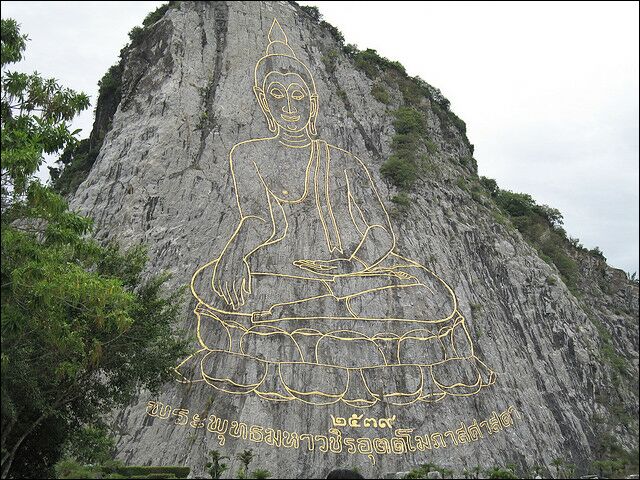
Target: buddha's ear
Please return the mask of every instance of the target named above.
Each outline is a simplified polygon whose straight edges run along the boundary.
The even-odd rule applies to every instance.
[[[310,97],[310,105],[311,109],[310,109],[309,132],[312,135],[317,135],[316,123],[318,112],[318,98],[317,94],[311,94]]]
[[[261,109],[267,121],[269,130],[274,133],[277,131],[277,125],[270,111],[263,89],[257,86],[254,86],[253,89],[255,95]]]

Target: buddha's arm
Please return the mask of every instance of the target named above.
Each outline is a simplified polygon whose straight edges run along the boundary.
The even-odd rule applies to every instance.
[[[218,260],[213,274],[212,283],[214,291],[224,299],[231,307],[235,309],[244,304],[246,298],[251,292],[251,274],[247,260],[248,256],[265,243],[274,235],[274,229],[269,200],[266,189],[252,161],[235,164],[231,156],[231,168],[234,181],[235,194],[240,214],[240,220],[234,232],[225,246]]]
[[[395,239],[388,215],[379,196],[369,172],[359,159],[354,156],[354,167],[346,170],[346,174],[351,217],[362,237],[358,244],[350,247],[349,253],[351,257],[365,264],[367,268],[373,267],[389,255],[395,246]]]

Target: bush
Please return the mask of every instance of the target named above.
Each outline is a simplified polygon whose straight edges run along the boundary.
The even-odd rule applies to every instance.
[[[494,180],[481,177],[480,182],[493,196],[499,208],[511,217],[512,222],[528,242],[538,249],[541,258],[551,264],[555,265],[569,289],[575,292],[578,275],[578,266],[574,259],[569,255],[568,250],[571,246],[564,230],[558,227],[562,222],[562,216],[559,211],[545,205],[541,206],[536,203],[530,195],[512,192],[499,189]]]
[[[513,471],[509,469],[497,467],[493,467],[492,469],[485,471],[489,479],[515,479],[520,478],[515,475]]]
[[[265,469],[257,469],[251,472],[251,478],[259,480],[263,480],[272,477],[272,473]]]
[[[375,84],[372,88],[371,93],[374,98],[380,102],[384,104],[390,104],[390,97],[388,92],[383,86],[379,84]]]
[[[162,5],[157,8],[152,12],[147,15],[143,21],[143,27],[147,27],[155,23],[163,17],[170,7],[169,3]]]
[[[461,134],[466,135],[466,123],[461,119],[454,113],[450,111],[448,111],[448,115],[451,122],[455,127]]]
[[[354,56],[356,68],[362,70],[368,77],[373,79],[379,75],[381,71],[394,70],[404,74],[406,73],[404,67],[399,62],[390,60],[379,55],[375,49],[367,49],[366,50],[357,52]]]
[[[593,254],[592,255],[597,257],[605,261],[606,261],[606,258],[603,253],[601,249],[597,246],[590,250],[589,249],[589,253]]]
[[[111,126],[111,121],[121,99],[122,88],[123,62],[122,58],[117,64],[113,64],[98,83],[99,88],[98,99],[96,103],[96,121],[90,138],[68,146],[57,161],[58,167],[49,167],[52,186],[59,193],[65,196],[75,192],[80,184],[85,180],[99,153],[104,137]]]
[[[133,479],[174,479],[179,478],[174,475],[175,474],[161,473],[152,473],[154,474],[135,476],[129,476],[128,478]],[[122,478],[127,478],[123,476]]]
[[[315,21],[316,22],[320,22],[322,16],[319,11],[318,7],[312,6],[300,6],[301,10],[311,17],[311,19]]]
[[[343,53],[347,56],[351,58],[352,58],[358,53],[358,49],[356,45],[352,44],[347,44],[342,47],[342,49]]]
[[[493,196],[498,195],[497,194],[499,190],[497,183],[495,180],[487,177],[481,176],[480,179],[480,183],[483,188],[493,197]]]
[[[407,189],[411,187],[417,178],[417,168],[415,164],[403,158],[393,155],[381,166],[381,173],[395,185],[400,188]]]
[[[436,144],[431,140],[427,140],[426,143],[427,152],[432,155],[438,152],[438,148]]]
[[[341,48],[344,44],[344,37],[343,35],[337,28],[325,21],[321,21],[320,24],[321,27],[329,31],[330,34],[333,38],[338,44]]]
[[[393,197],[392,197],[391,201],[396,204],[399,208],[400,210],[404,210],[408,208],[411,204],[411,201],[409,197],[406,193],[402,192],[401,192]]]
[[[112,66],[108,70],[98,83],[99,89],[99,97],[104,96],[117,94],[121,89],[123,68],[121,62]]]
[[[129,478],[177,478],[173,473],[151,473],[148,475],[133,475]]]
[[[328,73],[332,74],[335,72],[337,64],[338,52],[336,49],[331,49],[328,53],[321,58],[322,61],[327,69]]]
[[[429,473],[436,471],[442,473],[442,469],[436,465],[432,463],[427,463],[411,470],[404,478],[407,479],[420,479],[427,478]]]
[[[440,107],[444,110],[448,111],[450,107],[450,102],[442,93],[439,89],[428,84],[418,77],[417,81],[421,83],[427,91],[427,95],[431,101],[436,103]]]
[[[131,30],[128,35],[129,35],[131,47],[135,47],[140,44],[143,40],[145,36],[145,32],[144,28],[138,26],[134,26]]]
[[[425,132],[424,119],[421,113],[412,107],[401,107],[393,112],[394,118],[393,125],[396,131],[392,141],[393,155],[381,166],[381,173],[397,187],[404,190],[411,188],[417,177],[419,171],[417,155]]]
[[[90,139],[85,139],[75,144],[67,146],[57,163],[62,166],[59,168],[50,168],[52,185],[57,192],[63,195],[67,195],[76,191],[78,187],[86,178],[97,157],[99,150],[90,150]]]
[[[172,475],[176,478],[187,478],[190,472],[190,467],[172,466],[125,466],[116,469],[114,473],[126,476],[132,478],[151,478],[150,475],[154,475],[154,478],[162,478],[155,475]],[[165,479],[170,477],[161,477]]]
[[[401,107],[393,113],[395,118],[393,124],[397,134],[412,134],[419,135],[424,133],[424,119],[421,113],[415,109],[410,107]]]
[[[87,464],[102,464],[106,462],[113,464],[112,458],[115,451],[115,441],[106,427],[101,425],[85,425],[74,434],[65,444],[65,456]],[[117,465],[122,466],[118,461]]]
[[[92,467],[85,466],[72,459],[67,459],[57,462],[55,466],[54,465],[55,478],[62,479],[87,479],[96,478],[97,470]]]
[[[496,197],[496,202],[501,209],[513,217],[526,216],[532,215],[535,206],[535,202],[531,196],[527,194],[516,193],[504,190],[498,190]]]

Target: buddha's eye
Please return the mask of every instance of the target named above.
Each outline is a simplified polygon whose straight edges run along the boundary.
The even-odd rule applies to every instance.
[[[300,91],[302,90],[295,89],[291,94],[291,98],[292,98],[297,101],[302,100],[305,96],[304,92]]]
[[[275,98],[278,99],[284,98],[285,95],[281,89],[277,87],[273,87],[270,91],[270,95]]]

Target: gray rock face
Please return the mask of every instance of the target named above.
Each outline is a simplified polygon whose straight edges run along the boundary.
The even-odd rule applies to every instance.
[[[195,354],[181,369],[181,380],[168,384],[158,398],[142,392],[138,402],[117,415],[119,458],[135,464],[189,465],[195,475],[204,475],[207,452],[215,448],[232,458],[230,474],[240,466],[234,454],[253,447],[256,464],[280,476],[321,477],[334,468],[356,468],[369,478],[428,462],[459,469],[513,463],[522,467],[548,465],[559,456],[579,465],[592,456],[597,432],[594,432],[593,415],[611,416],[597,396],[609,395],[613,373],[599,347],[601,333],[593,322],[610,333],[615,351],[627,361],[632,376],[638,377],[638,288],[606,266],[581,259],[583,284],[579,301],[562,282],[556,269],[543,261],[514,228],[495,222],[492,208],[456,185],[456,179],[473,174],[458,162],[473,154],[462,132],[444,123],[427,101],[423,106],[429,137],[438,148],[431,158],[434,173],[419,179],[407,214],[396,214],[390,200],[395,193],[378,172],[390,152],[394,131],[389,110],[398,107],[403,99],[397,87],[389,87],[390,104],[380,103],[370,94],[374,82],[338,52],[329,68],[328,53],[340,50],[332,37],[297,7],[286,2],[182,2],[151,27],[144,42],[128,52],[121,100],[94,167],[72,200],[72,207],[95,218],[98,238],[117,240],[124,245],[149,244],[150,274],[166,270],[172,273],[173,286],[188,284],[200,268],[182,326],[192,335]],[[275,136],[254,94],[254,66],[265,53],[280,54],[268,67],[281,74],[287,63],[309,67],[303,95],[317,94],[317,138],[337,148],[330,150],[333,171],[326,201],[309,195],[310,203],[294,201],[322,166],[324,142],[306,146],[301,158],[275,140],[236,148],[232,168],[228,156],[236,143]],[[366,235],[357,228],[341,237],[345,253],[369,254],[358,247],[356,229],[365,239],[372,258],[391,247],[415,264],[400,266],[404,260],[393,257],[372,276],[313,286],[307,279],[298,284],[272,275],[293,260],[314,259],[332,234],[317,228],[319,219],[345,219],[362,207],[362,218],[379,226]],[[247,260],[251,273],[266,272],[236,311],[212,287],[216,261],[237,229],[241,217],[279,212],[266,238],[258,224],[238,234],[228,250],[230,278],[242,278],[242,260],[256,239],[264,247]],[[637,388],[623,382],[615,387],[622,404],[637,412]],[[276,243],[268,254],[265,243],[273,232],[283,232],[285,218],[292,254]],[[637,442],[637,415],[615,435],[628,447]],[[280,94],[290,103],[296,100],[290,77],[280,75]],[[255,314],[288,297],[295,302],[267,314]],[[318,266],[296,264],[297,271],[318,278]],[[313,174],[296,173],[304,156]],[[270,31],[275,17],[286,35]],[[333,214],[315,212],[333,201]],[[285,111],[284,123],[300,112]],[[282,98],[264,99],[273,108]],[[391,212],[391,225],[385,224],[385,211]],[[377,289],[368,297],[352,294]],[[349,302],[352,316],[340,310]],[[455,292],[455,301],[439,279]],[[321,295],[322,301],[300,302]],[[414,322],[429,317],[434,323]]]

